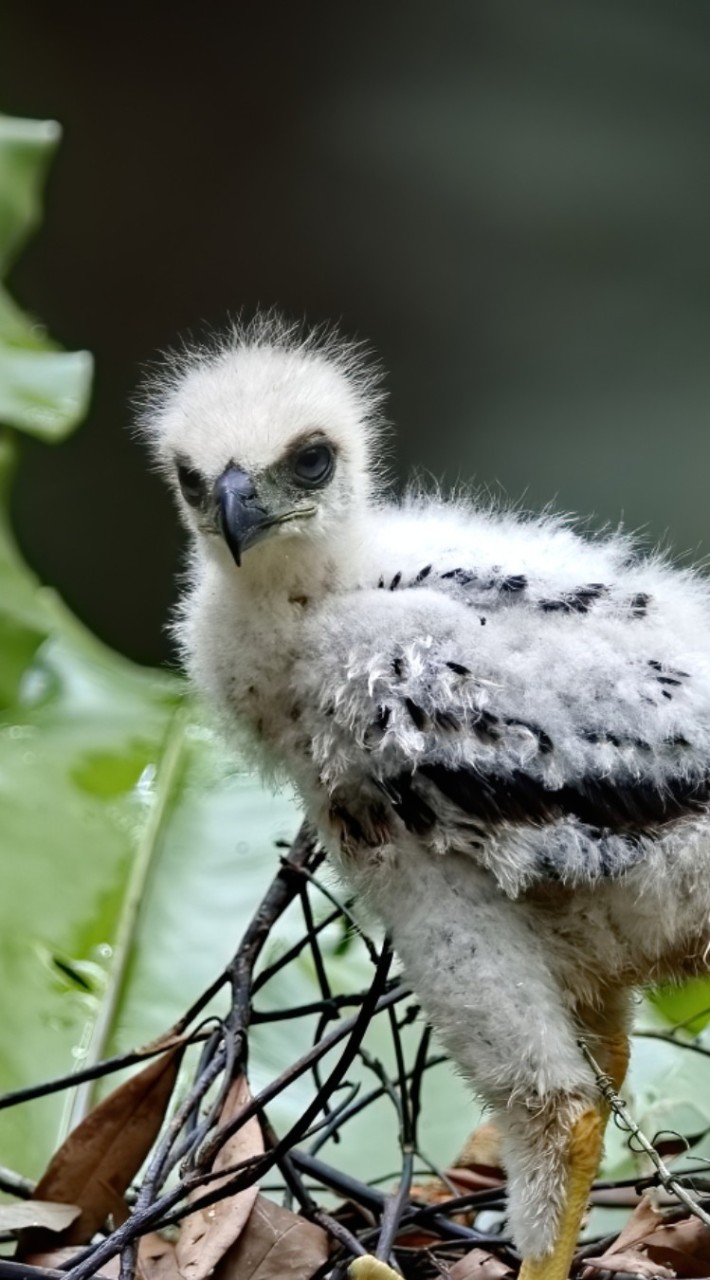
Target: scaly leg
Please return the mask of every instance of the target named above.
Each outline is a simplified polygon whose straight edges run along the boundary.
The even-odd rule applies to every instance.
[[[569,1142],[564,1203],[552,1252],[543,1258],[524,1260],[518,1280],[567,1280],[581,1225],[587,1206],[591,1187],[597,1172],[602,1152],[603,1135],[609,1112],[607,1104],[601,1100],[599,1104],[582,1112],[572,1124]],[[608,1074],[617,1090],[621,1087],[627,1071],[629,1059],[629,1038],[625,1031],[608,1030],[609,1021],[618,1028],[618,1012],[610,1017],[608,1009],[606,1016],[588,1010],[584,1022],[595,1034],[595,1053],[603,1070]],[[599,1023],[607,1022],[607,1034],[600,1034]]]
[[[565,1198],[552,1251],[543,1258],[524,1260],[519,1275],[519,1280],[567,1280],[581,1225],[588,1201],[590,1189],[597,1172],[601,1156],[604,1124],[600,1110],[594,1106],[581,1113],[573,1124],[569,1141]]]

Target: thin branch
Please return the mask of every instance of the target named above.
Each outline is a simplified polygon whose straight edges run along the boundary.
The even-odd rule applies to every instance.
[[[650,1141],[645,1136],[637,1124],[629,1114],[627,1105],[617,1092],[610,1077],[602,1071],[585,1042],[580,1041],[579,1045],[584,1057],[596,1076],[598,1088],[609,1105],[619,1128],[629,1134],[651,1161],[657,1172],[657,1181],[680,1200],[696,1218],[710,1228],[710,1216],[688,1192],[676,1176],[672,1173]]]
[[[31,1180],[4,1166],[0,1166],[0,1192],[22,1199],[28,1199],[33,1195],[36,1184]]]

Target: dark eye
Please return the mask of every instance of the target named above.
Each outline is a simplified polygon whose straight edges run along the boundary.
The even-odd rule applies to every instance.
[[[315,444],[304,449],[295,457],[292,465],[295,477],[300,484],[305,487],[316,487],[325,483],[332,473],[334,465],[334,455],[332,450],[327,444]]]
[[[177,466],[177,475],[180,488],[183,496],[190,505],[197,506],[202,502],[205,492],[205,484],[204,479],[199,471],[180,462]]]

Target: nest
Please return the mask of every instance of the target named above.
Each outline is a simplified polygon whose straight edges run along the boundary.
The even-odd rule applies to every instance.
[[[505,1186],[501,1173],[480,1163],[465,1171],[440,1171],[419,1144],[424,1074],[442,1061],[412,995],[393,972],[390,946],[366,936],[318,876],[323,855],[305,826],[292,844],[228,966],[166,1034],[144,1048],[0,1099],[4,1108],[139,1064],[143,1065],[89,1114],[56,1154],[31,1196],[36,1203],[74,1204],[75,1218],[58,1232],[38,1214],[38,1225],[22,1231],[17,1259],[0,1259],[0,1280],[85,1280],[97,1274],[128,1280],[200,1280],[213,1273],[217,1280],[345,1280],[355,1259],[369,1257],[367,1275],[464,1279],[515,1276],[520,1260],[504,1234]],[[400,1167],[386,1184],[358,1179],[347,1169],[347,1141],[337,1144],[342,1132],[382,1099],[391,1108],[399,1136]],[[248,1083],[249,1038],[263,1021],[299,1021],[308,1018],[316,1025],[311,1046],[252,1096]],[[334,995],[322,942],[324,932],[337,923],[360,932],[373,970],[367,988]],[[682,1197],[697,1229],[710,1230],[697,1177],[689,1194],[687,1175],[675,1177],[629,1118],[621,1098],[608,1096],[616,1121],[651,1153],[652,1173],[643,1185],[662,1184],[672,1202]],[[259,992],[284,988],[284,971],[310,953],[321,999],[306,1005],[259,1010]],[[276,1101],[297,1082],[309,1082],[310,1100],[286,1131],[278,1133],[269,1118]],[[296,943],[264,964],[264,947],[285,910],[300,911],[303,926]],[[362,1042],[374,1019],[384,1023],[392,1045],[391,1068],[374,1059]],[[348,1073],[359,1058],[374,1080],[369,1090],[349,1083]],[[610,1239],[585,1245],[578,1255],[579,1267],[614,1245]],[[638,1182],[613,1185],[633,1206],[641,1189]],[[227,996],[228,1009],[220,1018],[211,1012],[212,1001]],[[0,1189],[26,1195],[29,1188],[0,1179]],[[663,1223],[648,1221],[648,1238]]]

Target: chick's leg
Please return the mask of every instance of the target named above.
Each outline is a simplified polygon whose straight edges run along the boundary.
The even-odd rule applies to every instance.
[[[595,1177],[601,1156],[604,1121],[598,1107],[588,1107],[571,1124],[567,1154],[566,1182],[563,1205],[558,1222],[556,1235],[551,1252],[539,1259],[525,1258],[519,1273],[519,1280],[567,1280],[581,1225],[588,1201],[590,1189]]]
[[[609,1112],[607,1104],[601,1098],[597,1104],[587,1108],[571,1122],[566,1161],[564,1202],[552,1251],[544,1258],[524,1260],[518,1280],[567,1280],[581,1225],[602,1154],[603,1135]],[[629,1063],[629,1040],[626,1028],[628,1009],[626,997],[620,995],[611,999],[604,1009],[586,1009],[579,1011],[584,1037],[588,1039],[596,1060],[618,1090],[623,1083]]]
[[[509,1221],[513,1237],[523,1257],[548,1257],[556,1242],[567,1199],[566,1177],[573,1124],[596,1103],[597,1093],[593,1074],[578,1050],[579,1030],[565,989],[550,964],[549,943],[527,902],[507,900],[490,876],[467,859],[450,856],[434,860],[413,846],[399,864],[390,884],[379,882],[377,908],[388,926],[407,977],[435,1029],[458,1068],[491,1107],[502,1138],[502,1155],[509,1179]],[[597,1134],[593,1159],[598,1158],[599,1138]]]

